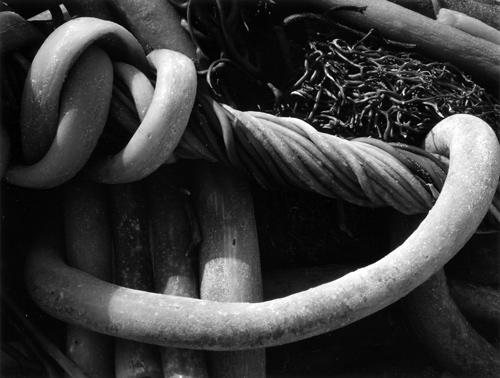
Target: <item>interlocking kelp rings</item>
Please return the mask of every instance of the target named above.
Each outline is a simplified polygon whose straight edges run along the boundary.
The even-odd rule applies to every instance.
[[[362,38],[350,40],[320,35],[303,47],[304,59],[289,87],[285,90],[283,100],[277,110],[281,115],[292,114],[305,120],[325,132],[345,137],[372,137],[386,141],[401,142],[417,145],[435,124],[450,115],[462,113],[475,115],[490,124],[499,135],[500,125],[500,102],[453,64],[433,61],[419,54],[415,49],[391,48],[391,44],[370,41],[370,32]]]
[[[23,159],[7,168],[5,179],[12,184],[34,188],[50,188],[61,184],[75,175],[83,166],[91,154],[103,130],[108,112],[113,80],[111,60],[115,57],[137,66],[146,71],[151,68],[140,45],[132,34],[121,26],[112,22],[89,17],[80,17],[66,22],[47,37],[36,53],[31,64],[22,94],[20,117],[20,124]],[[95,54],[90,59],[87,54]]]
[[[66,22],[49,35],[37,52],[30,67],[23,92],[20,115],[21,137],[24,160],[7,168],[5,179],[12,184],[33,188],[50,188],[60,185],[74,176],[85,166],[85,175],[96,181],[114,183],[138,180],[151,173],[168,159],[182,135],[187,123],[196,92],[196,74],[193,62],[181,53],[164,49],[155,50],[146,56],[137,39],[122,26],[113,22],[90,17],[80,17]],[[111,59],[128,64],[151,76],[155,76],[151,71],[156,70],[155,91],[141,124],[124,149],[113,155],[93,153],[106,123],[113,90],[113,69]],[[93,51],[94,57],[84,58]],[[176,91],[170,90],[176,82]]]

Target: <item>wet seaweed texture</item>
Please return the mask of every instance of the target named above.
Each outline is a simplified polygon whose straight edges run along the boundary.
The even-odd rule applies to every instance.
[[[482,119],[492,126],[499,136],[500,124],[500,103],[497,98],[472,81],[470,77],[449,63],[432,61],[419,54],[417,49],[396,47],[382,43],[373,43],[372,32],[353,41],[341,38],[334,38],[329,34],[318,33],[302,47],[303,60],[298,65],[291,83],[284,91],[283,99],[275,111],[279,114],[299,117],[310,123],[318,130],[346,138],[367,136],[391,142],[401,142],[418,145],[427,132],[438,122],[448,116],[459,113],[472,114]]]

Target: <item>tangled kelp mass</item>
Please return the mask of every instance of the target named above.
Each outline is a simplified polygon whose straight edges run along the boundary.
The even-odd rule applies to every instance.
[[[387,141],[419,144],[424,136],[437,122],[453,114],[464,113],[475,115],[494,127],[498,135],[500,124],[500,104],[498,100],[452,64],[432,61],[412,49],[392,49],[388,46],[367,42],[365,37],[353,42],[319,34],[303,48],[304,60],[295,72],[295,78],[284,92],[284,99],[277,110],[279,114],[301,117],[319,130],[347,138],[353,137],[368,136]]]

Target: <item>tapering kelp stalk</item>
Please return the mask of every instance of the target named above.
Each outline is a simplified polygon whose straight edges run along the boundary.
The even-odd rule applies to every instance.
[[[95,277],[112,283],[112,256],[108,206],[106,194],[106,188],[102,184],[78,179],[74,179],[63,185],[63,203],[66,255],[66,259],[73,268],[79,269]],[[66,355],[90,377],[99,377],[114,375],[114,355],[113,338],[105,335],[87,330],[77,326],[68,325],[66,333]]]
[[[223,302],[262,302],[262,283],[259,250],[252,195],[248,180],[219,163],[209,163],[198,161],[191,165],[193,189],[193,202],[200,226],[201,240],[199,252],[200,266],[200,299]],[[207,360],[210,376],[222,378],[238,377],[249,378],[265,377],[265,349],[208,352]]]
[[[153,272],[149,236],[149,224],[147,202],[143,182],[139,181],[134,183],[111,185],[109,187],[114,263],[114,282],[125,287],[145,292],[154,292]],[[117,378],[159,378],[163,376],[158,347],[146,343],[118,338],[115,341],[115,373]]]
[[[147,180],[149,210],[151,250],[154,263],[154,280],[155,292],[163,294],[194,298],[199,298],[198,265],[198,257],[195,248],[199,242],[199,232],[190,203],[189,196],[171,185],[166,185],[156,176]],[[208,378],[204,351],[184,348],[161,347],[160,351],[164,378],[176,377],[191,378]],[[165,169],[162,177],[166,180],[178,180],[181,176]]]

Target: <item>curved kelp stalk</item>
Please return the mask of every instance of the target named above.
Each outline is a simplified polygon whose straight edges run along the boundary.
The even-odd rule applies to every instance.
[[[435,126],[426,139],[426,149],[431,152],[450,156],[450,165],[445,184],[434,206],[420,225],[402,245],[375,263],[346,275],[330,283],[286,297],[261,303],[226,303],[141,292],[109,284],[68,267],[63,261],[57,246],[57,236],[47,234],[35,242],[26,266],[27,288],[36,303],[45,311],[57,319],[111,335],[160,345],[211,350],[236,350],[267,347],[296,341],[327,332],[348,325],[385,307],[405,296],[440,270],[463,246],[472,236],[488,210],[497,187],[500,173],[500,148],[495,134],[487,124],[472,116],[450,116]]]

